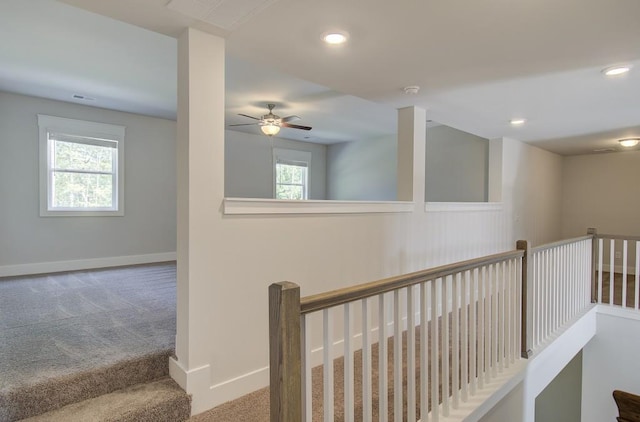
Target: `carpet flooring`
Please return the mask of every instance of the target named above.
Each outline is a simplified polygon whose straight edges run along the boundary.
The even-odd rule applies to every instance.
[[[63,379],[75,374],[108,368],[121,362],[132,361],[149,355],[164,355],[163,360],[174,350],[176,323],[176,263],[150,265],[0,279],[0,397],[10,397],[12,391],[24,390],[52,379]]]
[[[622,304],[623,280],[623,275],[620,273],[614,273],[614,287],[613,304],[621,306]],[[634,308],[636,302],[634,298],[635,294],[635,275],[627,274],[626,307]],[[610,303],[610,281],[611,277],[610,272],[603,272],[602,289],[602,303],[606,304]],[[640,305],[640,297],[638,302]]]
[[[221,405],[204,413],[192,417],[189,422],[233,422],[238,421],[269,422],[269,413],[270,393],[267,387]],[[334,422],[344,422],[344,361],[341,357],[334,360]],[[319,422],[323,421],[323,366],[318,366],[312,369],[312,422]],[[363,420],[362,381],[362,350],[354,352],[354,399],[355,403],[354,410],[355,420]],[[386,391],[388,402],[388,421],[394,421],[394,404],[393,375],[395,370],[393,359],[393,347],[394,339],[390,337],[388,341],[387,372],[389,390]],[[378,405],[380,395],[378,385],[378,347],[375,343],[372,352],[372,420],[379,420]],[[403,366],[401,367],[403,384],[403,399],[402,420],[407,420],[407,386],[408,382],[407,359],[407,344],[405,331],[402,341]],[[419,330],[416,328],[416,365],[417,371],[414,375],[416,382],[416,397],[420,396],[420,361],[420,341]],[[420,419],[420,407],[417,401],[416,416]],[[441,382],[438,390],[440,395],[442,388]],[[431,372],[431,361],[428,367]],[[431,348],[429,340],[429,354]]]
[[[48,413],[23,420],[24,422],[178,422],[188,420],[190,412],[190,397],[171,379],[167,377],[148,383],[134,385],[125,389],[119,390],[91,399],[75,403]]]

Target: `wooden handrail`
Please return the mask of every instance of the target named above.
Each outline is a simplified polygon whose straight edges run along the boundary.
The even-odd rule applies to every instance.
[[[599,238],[606,239],[626,240],[633,241],[640,241],[640,236],[629,236],[623,235],[603,234],[598,234],[600,233],[596,234],[596,238],[601,239]]]
[[[594,235],[587,235],[568,239],[562,240],[546,244],[531,248],[531,253],[535,253],[561,246],[582,241],[584,240],[593,239]],[[600,237],[600,235],[597,236]]]
[[[515,258],[520,258],[524,255],[522,250],[515,250],[501,253],[441,266],[380,280],[309,296],[301,298],[301,315],[314,312],[350,302],[375,296],[423,282],[440,278],[482,266],[504,261]]]

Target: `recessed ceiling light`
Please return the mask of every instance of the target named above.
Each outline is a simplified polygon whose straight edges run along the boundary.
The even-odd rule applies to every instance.
[[[322,38],[325,43],[332,45],[337,45],[345,43],[347,40],[347,34],[343,32],[330,32],[323,34]]]
[[[629,139],[624,139],[617,141],[619,142],[621,146],[629,148],[632,147],[637,146],[640,141],[640,139],[636,138],[627,138]]]
[[[606,76],[618,76],[629,72],[632,66],[628,65],[620,65],[618,66],[614,66],[603,69],[602,73]]]
[[[526,119],[522,118],[515,118],[510,120],[510,124],[513,126],[519,126],[523,125],[526,121]]]

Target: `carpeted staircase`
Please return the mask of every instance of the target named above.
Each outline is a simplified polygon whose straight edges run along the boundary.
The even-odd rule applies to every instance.
[[[117,363],[107,366],[9,389],[0,390],[0,421],[7,422],[22,420],[43,422],[104,421],[137,421],[172,422],[189,420],[190,412],[190,397],[172,380],[168,376],[168,351]]]
[[[189,420],[191,399],[168,375],[169,356],[173,353],[175,336],[175,264],[156,265],[0,279],[0,422],[27,421],[101,422],[130,421],[176,422]]]

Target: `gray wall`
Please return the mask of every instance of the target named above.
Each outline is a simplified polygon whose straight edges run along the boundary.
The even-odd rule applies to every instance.
[[[397,175],[397,141],[395,137],[383,137],[375,139],[349,142],[330,145],[328,151],[327,184],[328,199],[335,200],[383,200],[395,201],[397,197],[397,189],[396,185]]]
[[[425,193],[427,202],[486,202],[488,197],[488,166],[489,140],[446,126],[442,125],[427,128],[426,143],[426,180]]]
[[[323,145],[276,138],[269,138],[263,135],[254,135],[236,131],[225,130],[225,197],[254,198],[273,198],[273,176],[272,147],[312,152],[310,168],[309,191],[309,199],[326,199],[326,165],[327,147]]]
[[[0,266],[57,261],[176,252],[176,180],[175,157],[175,122],[171,121],[62,102],[0,92]],[[125,153],[125,215],[121,217],[39,217],[38,113],[126,126]]]
[[[582,351],[569,363],[537,397],[535,403],[535,422],[542,422],[557,421],[568,422],[581,422],[582,371]]]

